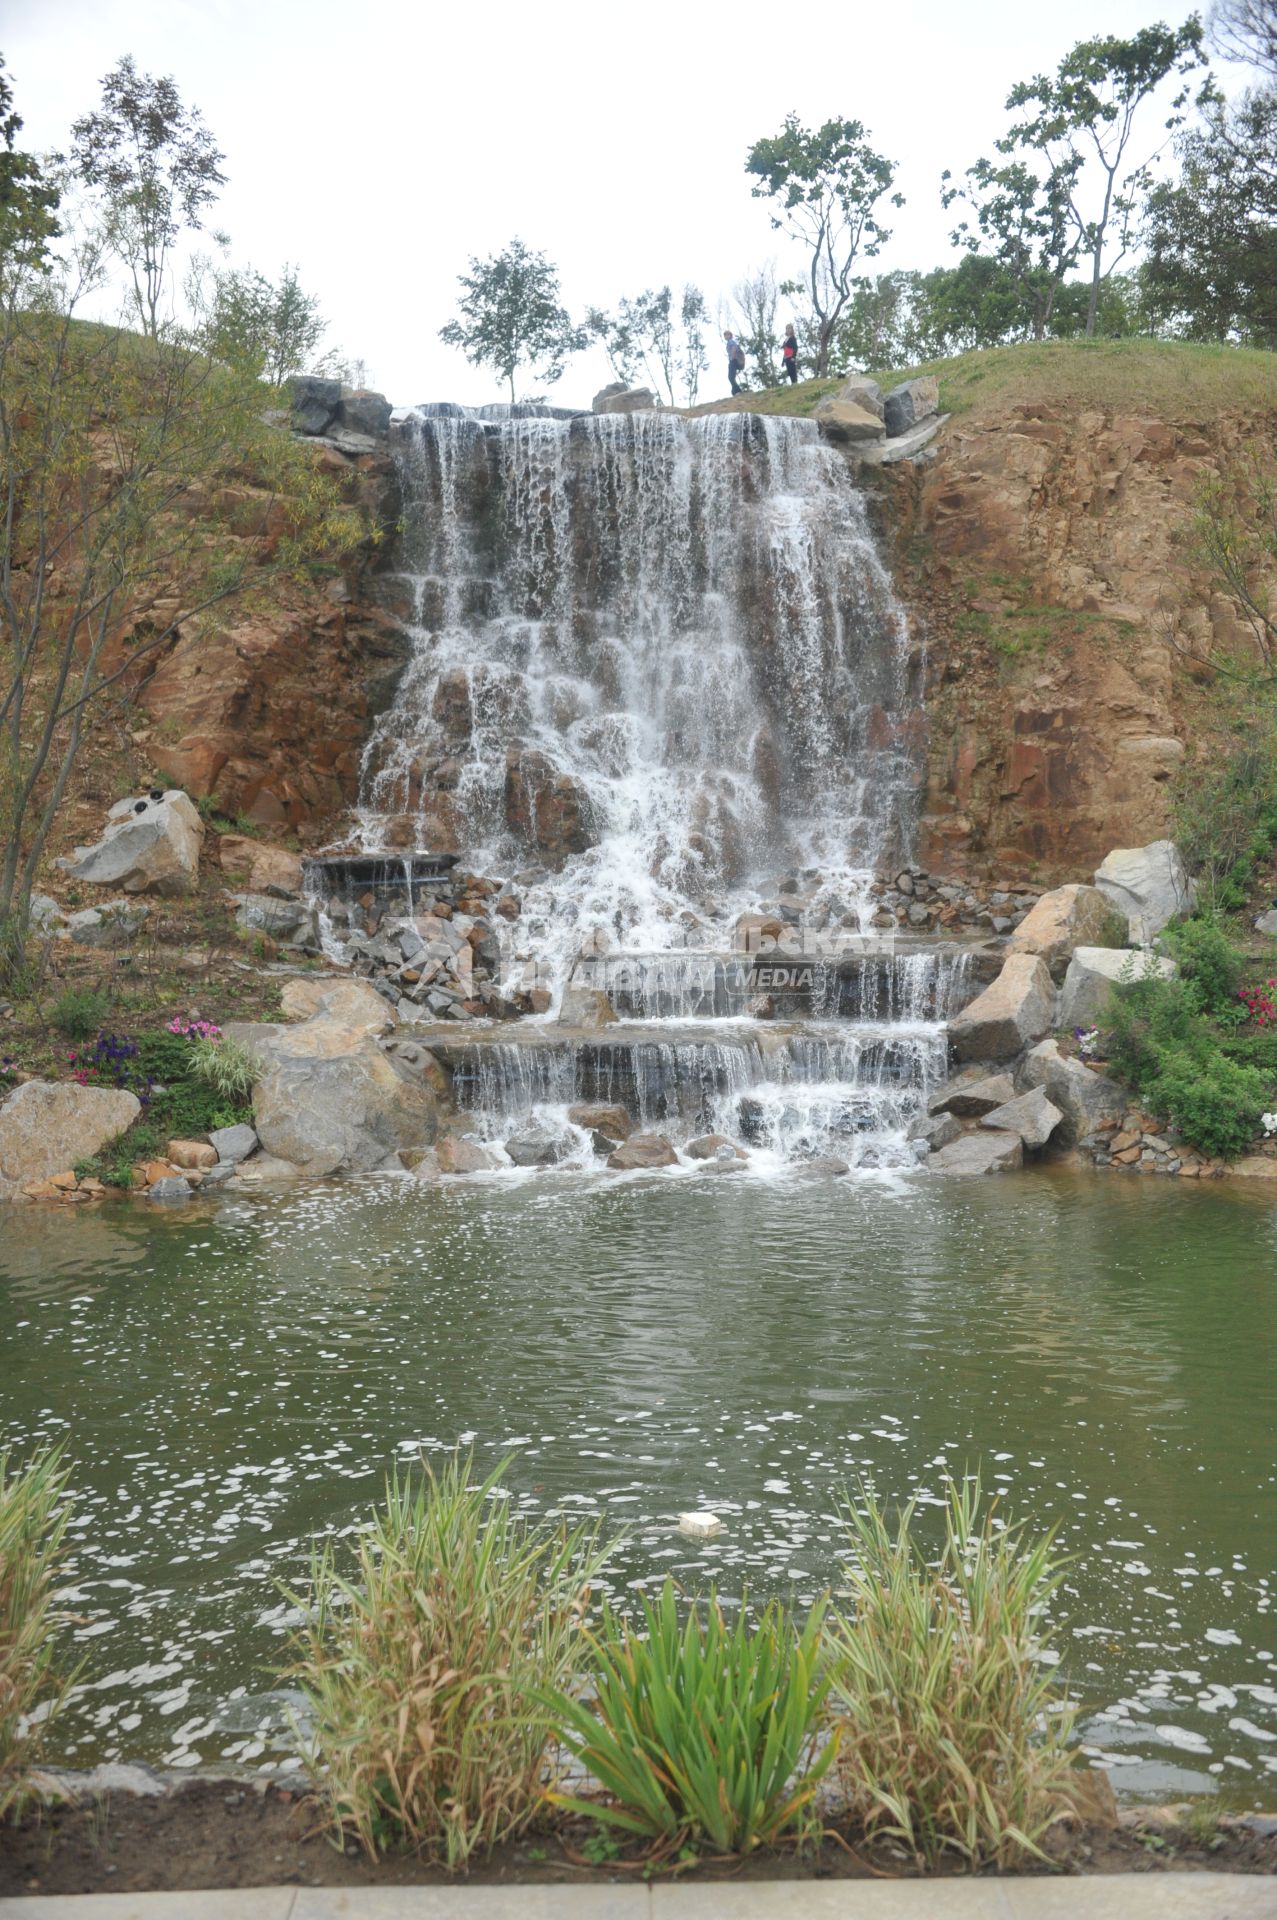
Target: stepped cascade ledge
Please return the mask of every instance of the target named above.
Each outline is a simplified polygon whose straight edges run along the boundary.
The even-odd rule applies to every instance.
[[[584,415],[528,406],[465,408],[439,402],[401,415],[392,427],[403,503],[402,550],[411,602],[409,663],[365,750],[354,851],[310,864],[308,878],[325,892],[328,951],[358,964],[377,943],[421,982],[420,947],[456,902],[447,864],[500,879],[495,941],[474,949],[480,972],[500,976],[484,1011],[522,1013],[520,1022],[466,1035],[420,1035],[449,1069],[460,1109],[501,1162],[513,1128],[546,1136],[541,1159],[589,1163],[599,1142],[569,1115],[574,1104],[621,1102],[641,1129],[716,1136],[781,1159],[841,1156],[842,1163],[913,1164],[907,1129],[946,1066],[945,1020],[973,989],[965,950],[938,953],[874,927],[881,877],[909,861],[924,770],[921,651],[877,549],[854,472],[811,422],[737,413],[694,419],[659,410]],[[427,995],[398,1009],[417,1024],[456,1008]],[[374,940],[357,901],[375,901]],[[626,1023],[589,1040],[580,1030]]]

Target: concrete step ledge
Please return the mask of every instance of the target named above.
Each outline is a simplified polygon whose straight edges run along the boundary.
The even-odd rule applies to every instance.
[[[358,1889],[293,1887],[47,1897],[36,1895],[0,1899],[0,1920],[1277,1920],[1277,1877],[1152,1871],[1114,1875],[889,1881],[763,1881],[724,1883],[468,1886]]]

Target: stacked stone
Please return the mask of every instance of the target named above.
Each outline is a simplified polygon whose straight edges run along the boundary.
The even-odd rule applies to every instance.
[[[1225,1163],[1202,1154],[1184,1143],[1174,1128],[1160,1124],[1155,1117],[1131,1109],[1118,1120],[1105,1121],[1079,1140],[1079,1149],[1092,1155],[1096,1168],[1198,1179],[1222,1177],[1227,1170]]]
[[[873,891],[879,903],[872,924],[883,929],[894,927],[918,931],[959,928],[1007,936],[1020,925],[1040,897],[1037,891],[1021,888],[977,888],[930,875],[917,865],[902,869],[892,878],[875,881]]]

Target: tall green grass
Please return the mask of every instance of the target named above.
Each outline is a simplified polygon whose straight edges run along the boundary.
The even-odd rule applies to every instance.
[[[24,1467],[11,1467],[8,1450],[0,1452],[0,1818],[23,1799],[26,1776],[39,1759],[44,1740],[74,1676],[59,1670],[56,1640],[60,1620],[53,1606],[54,1590],[64,1555],[65,1533],[70,1510],[66,1495],[67,1473],[58,1450],[37,1452]]]
[[[744,1853],[778,1839],[800,1822],[834,1756],[836,1740],[815,1755],[816,1736],[828,1683],[818,1667],[822,1607],[814,1610],[800,1634],[783,1608],[771,1603],[752,1626],[741,1609],[729,1625],[714,1595],[681,1618],[673,1584],[667,1577],[656,1605],[644,1598],[641,1634],[605,1606],[599,1631],[591,1634],[593,1701],[561,1696],[555,1704],[565,1740],[577,1759],[611,1796],[605,1802],[554,1792],[553,1804],[671,1846],[707,1842],[721,1853]]]
[[[1030,1541],[1021,1528],[997,1528],[991,1506],[982,1514],[979,1482],[949,1484],[944,1545],[938,1561],[929,1564],[916,1531],[914,1502],[899,1514],[894,1532],[877,1500],[862,1495],[861,1509],[848,1505],[850,1612],[833,1616],[827,1638],[832,1714],[841,1734],[838,1771],[851,1813],[872,1837],[891,1837],[926,1867],[954,1854],[973,1865],[1011,1865],[1026,1854],[1041,1855],[1040,1839],[1067,1799],[1073,1713],[1040,1657],[1044,1615],[1064,1576],[1050,1536]]]
[[[504,1464],[478,1482],[469,1461],[453,1460],[441,1473],[392,1478],[357,1546],[353,1570],[342,1573],[331,1543],[314,1553],[308,1593],[289,1596],[305,1613],[305,1624],[294,1637],[288,1674],[306,1699],[306,1758],[336,1836],[354,1835],[369,1854],[404,1845],[455,1871],[522,1831],[542,1804],[550,1777],[554,1723],[539,1698],[577,1686],[584,1649],[580,1628],[602,1552],[595,1530],[555,1531],[519,1519],[498,1488]]]

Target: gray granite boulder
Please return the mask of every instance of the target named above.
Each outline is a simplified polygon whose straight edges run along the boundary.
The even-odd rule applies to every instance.
[[[997,979],[950,1022],[950,1040],[957,1060],[1008,1060],[1047,1033],[1054,1023],[1057,996],[1048,970],[1041,958],[1032,954],[1012,954],[1007,958]]]
[[[929,1158],[927,1170],[951,1175],[976,1176],[1019,1169],[1023,1163],[1023,1143],[1017,1132],[978,1131],[966,1134]]]
[[[1062,1054],[1055,1038],[1047,1038],[1029,1051],[1017,1077],[1022,1089],[1042,1088],[1063,1117],[1054,1136],[1057,1144],[1069,1147],[1107,1121],[1119,1121],[1132,1103],[1130,1092],[1108,1077],[1087,1067],[1081,1060]]]
[[[1035,1149],[1045,1146],[1063,1119],[1063,1114],[1051,1101],[1043,1089],[1037,1088],[1022,1094],[981,1118],[980,1127],[1017,1133],[1026,1148]]]
[[[1095,886],[1127,917],[1130,941],[1138,945],[1148,944],[1176,916],[1191,911],[1196,899],[1196,884],[1189,878],[1176,846],[1171,840],[1160,840],[1138,848],[1116,849],[1109,853],[1095,875]]]

